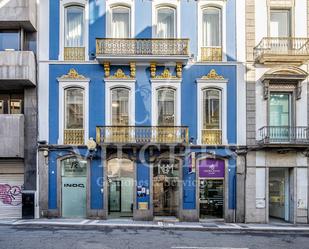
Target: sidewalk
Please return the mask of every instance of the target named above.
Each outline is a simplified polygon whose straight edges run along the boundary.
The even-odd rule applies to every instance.
[[[309,224],[300,225],[296,225],[285,223],[259,224],[251,224],[215,222],[186,222],[154,221],[134,221],[130,219],[95,220],[83,219],[39,219],[27,220],[5,219],[0,221],[0,225],[7,225],[17,227],[34,227],[32,228],[41,227],[63,227],[75,229],[88,229],[121,228],[144,229],[159,229],[182,230],[212,231],[226,231],[234,232],[238,231],[259,232],[298,232],[309,233]]]

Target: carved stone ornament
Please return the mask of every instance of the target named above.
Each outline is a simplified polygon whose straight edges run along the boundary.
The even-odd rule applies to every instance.
[[[117,69],[117,70],[114,75],[109,77],[109,79],[132,79],[132,77],[128,75],[126,75],[122,69]]]
[[[156,76],[156,63],[151,63],[150,66],[150,72],[151,78],[155,78]]]
[[[159,79],[176,79],[177,77],[172,75],[169,69],[164,69],[163,73],[160,75],[158,75],[154,78]]]
[[[110,77],[110,63],[108,62],[104,62],[103,66],[104,64],[104,68],[105,76],[106,78]]]
[[[182,63],[176,63],[176,74],[177,78],[182,78]]]
[[[86,77],[82,75],[78,74],[78,72],[74,69],[70,69],[68,73],[68,74],[61,76],[60,79],[67,79],[78,80],[82,80],[86,79]]]
[[[200,79],[207,80],[224,80],[224,77],[220,75],[218,75],[215,69],[213,69],[206,75],[201,77],[203,78]]]
[[[131,78],[135,78],[136,76],[136,63],[134,62],[130,62],[130,74]]]
[[[263,86],[263,96],[265,100],[268,99],[269,93],[269,81],[264,81]]]

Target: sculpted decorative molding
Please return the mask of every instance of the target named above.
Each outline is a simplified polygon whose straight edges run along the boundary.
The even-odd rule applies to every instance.
[[[215,69],[213,69],[206,75],[201,77],[203,78],[200,79],[205,80],[224,80],[224,77],[220,75],[218,75]]]
[[[117,70],[113,76],[108,77],[108,79],[120,79],[125,80],[132,79],[134,78],[130,76],[125,74],[123,70],[121,69],[117,69]]]
[[[85,76],[78,74],[78,72],[74,69],[73,68],[69,70],[68,74],[64,75],[59,78],[61,80],[86,80],[87,78]]]
[[[155,76],[155,79],[177,79],[177,77],[172,75],[169,69],[164,69],[163,73],[160,75]]]

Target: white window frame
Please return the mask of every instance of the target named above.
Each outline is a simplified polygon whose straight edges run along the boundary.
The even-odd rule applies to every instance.
[[[153,25],[152,32],[152,37],[156,38],[157,36],[157,15],[158,9],[163,8],[169,8],[174,9],[175,16],[174,21],[175,19],[175,37],[173,38],[181,38],[181,26],[180,5],[181,5],[179,0],[153,0],[152,3],[152,27]]]
[[[198,128],[197,137],[197,144],[201,145],[202,139],[203,117],[203,91],[206,89],[214,89],[221,90],[221,118],[222,140],[222,145],[226,145],[228,144],[227,135],[227,86],[228,80],[224,79],[225,80],[214,80],[198,79],[196,80],[197,84],[197,110],[198,115],[197,130]]]
[[[84,141],[87,141],[89,137],[89,85],[90,79],[86,78],[82,80],[78,80],[64,79],[58,78],[59,86],[59,127],[58,144],[63,144],[64,142],[65,117],[65,90],[69,88],[80,88],[84,89]]]
[[[113,89],[118,88],[125,88],[129,90],[129,115],[130,113],[129,122],[129,126],[135,126],[135,84],[136,80],[131,80],[111,79],[105,79],[105,97],[106,95],[105,102],[105,125],[107,126],[111,126],[112,124],[112,114],[111,110],[112,106],[111,107],[112,94],[111,94]]]
[[[88,53],[89,49],[89,40],[88,42],[89,34],[89,0],[60,0],[60,17],[59,42],[59,52],[58,59],[61,61],[65,60],[64,59],[64,54],[65,40],[64,42],[65,26],[66,8],[72,6],[79,6],[84,8],[84,37],[85,57],[85,61],[89,61],[89,57]]]
[[[111,38],[112,38],[112,34],[111,30],[112,24],[112,10],[113,8],[122,7],[127,8],[129,9],[130,17],[129,15],[130,21],[130,31],[129,38],[134,38],[135,34],[135,5],[134,0],[120,0],[122,1],[116,0],[108,0],[110,1],[106,1],[106,37]]]
[[[151,81],[153,97],[152,98],[152,115],[151,113],[152,120],[152,126],[158,126],[158,90],[164,88],[170,88],[175,90],[175,100],[176,98],[175,107],[175,116],[176,114],[175,122],[175,126],[181,126],[181,79],[171,79],[167,80],[157,79],[152,79]]]
[[[203,34],[202,30],[203,20],[203,13],[206,8],[217,8],[221,10],[221,21],[220,19],[221,27],[221,36],[222,56],[222,61],[225,62],[227,61],[226,51],[227,47],[226,36],[226,0],[200,0],[198,3],[198,53],[197,60],[201,62],[201,48],[203,44]]]
[[[220,111],[219,117],[220,119],[219,127],[218,129],[222,130],[222,90],[221,88],[211,87],[207,87],[202,89],[201,88],[202,94],[202,105],[205,103],[204,102],[204,92],[213,90],[219,92],[219,99],[220,107],[219,105]],[[203,126],[204,115],[205,115],[207,114],[202,111],[202,125]],[[203,105],[202,108],[203,111]],[[207,102],[207,99],[206,100]]]

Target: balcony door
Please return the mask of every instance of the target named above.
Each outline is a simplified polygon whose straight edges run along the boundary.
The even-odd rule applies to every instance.
[[[176,17],[176,10],[173,8],[167,7],[157,8],[157,37],[160,38],[175,38],[176,36],[176,21],[175,23]]]
[[[290,10],[271,10],[270,13],[270,37],[290,37],[291,35],[291,15]]]
[[[222,61],[222,41],[221,34],[222,36],[221,17],[221,9],[213,7],[209,7],[203,10],[202,19],[202,49],[201,47],[202,59],[204,61]]]
[[[175,102],[176,100],[176,92],[174,89],[170,88],[162,88],[157,91],[158,96],[158,126],[175,126],[176,124],[176,116],[175,118],[176,110]]]
[[[112,38],[129,38],[131,33],[130,21],[130,8],[122,6],[118,6],[113,8],[111,13],[112,17],[111,24],[111,32]]]
[[[270,94],[269,107],[269,127],[270,125],[269,133],[270,139],[279,142],[288,142],[291,134],[290,135],[291,130],[290,128],[292,123],[291,120],[291,112],[292,108],[291,107],[292,97],[291,93],[285,93],[273,92]]]

